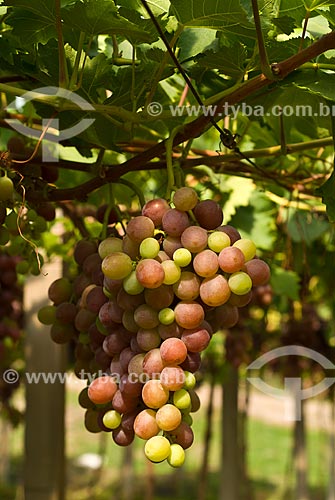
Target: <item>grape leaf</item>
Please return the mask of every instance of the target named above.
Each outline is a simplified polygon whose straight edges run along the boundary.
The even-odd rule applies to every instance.
[[[183,0],[171,0],[170,15],[174,15],[182,25],[192,27],[204,27],[235,33],[242,27],[250,32],[250,37],[254,39],[254,28],[253,24],[249,22],[246,12],[238,2],[233,2],[230,0],[223,0],[219,2],[215,0],[208,0],[205,2],[200,2],[197,0],[190,0],[188,3]]]
[[[249,200],[248,206],[242,206],[237,209],[235,214],[231,219],[230,224],[238,228],[243,236],[252,239],[258,248],[266,250],[272,249],[276,236],[276,229],[273,217],[273,205],[264,194],[254,191],[253,191]]]
[[[312,213],[304,211],[295,211],[290,217],[287,225],[287,229],[290,236],[293,241],[301,243],[302,242],[306,243],[309,246],[324,233],[329,229],[329,224],[327,221],[320,219],[317,214]]]
[[[322,201],[326,206],[327,214],[330,222],[335,224],[335,170],[333,170],[332,174],[322,186],[316,190],[316,194],[322,197]]]
[[[309,19],[307,27],[307,31],[314,37],[317,38],[331,31],[331,29],[328,22],[325,17],[321,16],[316,16],[314,17]]]
[[[93,58],[87,60],[85,66],[82,81],[82,87],[88,94],[93,100],[97,100],[98,96],[97,89],[102,88],[109,89],[112,81],[115,77],[115,71],[110,63],[104,54],[99,54]]]
[[[143,6],[140,0],[120,0],[116,3],[122,7],[124,7],[128,9],[135,10],[141,14],[141,16],[147,18],[148,14],[146,10]],[[168,12],[170,3],[169,0],[156,0],[153,2],[148,2],[151,10],[155,16],[160,16]]]
[[[302,89],[307,89],[311,92],[331,101],[335,101],[334,73],[327,73],[323,71],[319,70],[318,72],[296,72],[291,78],[294,83],[298,87]]]
[[[282,0],[280,4],[279,17],[287,16],[293,18],[298,26],[300,27],[302,22],[305,17],[306,13],[306,8],[301,0]]]
[[[226,50],[225,57],[222,57],[222,51],[207,50],[203,53],[198,55],[194,59],[200,67],[204,67],[210,69],[217,69],[219,72],[237,79],[243,75],[245,71],[245,63],[247,55],[246,47],[239,43],[235,43],[231,51]]]
[[[121,34],[125,36],[135,36],[142,41],[150,42],[151,38],[150,34],[139,28],[134,24],[129,21],[118,14],[115,4],[109,0],[87,0],[77,3],[70,8],[64,9],[62,15],[64,24],[78,29],[91,36],[101,34]]]
[[[214,30],[205,28],[190,28],[183,31],[180,36],[178,42],[178,47],[180,50],[179,59],[182,61],[193,57],[199,54],[209,48],[213,43],[217,43],[216,34]]]
[[[293,32],[295,26],[295,22],[293,18],[288,16],[289,15],[285,15],[272,20],[273,23],[277,28],[280,33],[283,33],[288,35],[292,32]]]
[[[23,47],[36,43],[46,44],[51,38],[56,38],[57,34],[56,33],[55,23],[53,17],[48,17],[39,15],[32,11],[20,9],[15,9],[6,19],[6,23],[13,27],[12,33],[20,40]]]
[[[9,6],[26,10],[33,12],[36,16],[43,17],[47,19],[52,22],[55,17],[55,4],[54,0],[5,0],[3,4]]]
[[[335,5],[333,0],[304,0],[304,3],[306,7],[307,8],[311,11],[312,11],[321,7],[327,7]]]
[[[271,277],[270,282],[277,295],[281,296],[285,296],[293,300],[299,300],[299,288],[300,290],[299,281],[299,276],[294,271],[286,270],[282,268],[271,266]]]

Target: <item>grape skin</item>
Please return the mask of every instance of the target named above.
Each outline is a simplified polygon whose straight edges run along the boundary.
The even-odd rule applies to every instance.
[[[181,242],[183,247],[187,249],[192,253],[196,253],[200,252],[206,248],[208,239],[207,231],[201,227],[195,226],[190,226],[184,230],[184,231],[181,235]]]
[[[165,232],[170,236],[175,238],[180,236],[183,232],[190,224],[190,222],[187,213],[176,209],[169,209],[164,215],[162,219],[162,226]]]
[[[203,302],[208,305],[213,307],[217,307],[227,302],[230,296],[231,292],[229,285],[226,279],[221,274],[216,274],[209,278],[205,278],[202,282],[200,286],[200,296]]]
[[[145,238],[153,237],[155,228],[153,221],[148,217],[142,215],[134,218],[129,221],[127,227],[126,232],[130,239],[134,242],[140,244]]]
[[[164,269],[160,263],[153,259],[142,259],[138,264],[136,268],[136,277],[138,281],[143,287],[148,288],[156,288],[160,287],[163,283],[165,276]]]

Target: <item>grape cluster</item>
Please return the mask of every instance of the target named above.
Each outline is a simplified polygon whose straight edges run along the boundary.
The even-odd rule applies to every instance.
[[[161,198],[148,201],[142,209],[142,214],[129,220],[124,237],[111,236],[99,242],[83,240],[76,245],[73,256],[81,271],[72,282],[63,277],[50,285],[49,296],[55,305],[43,308],[39,314],[41,322],[52,324],[51,335],[56,342],[75,340],[76,363],[75,370],[77,374],[85,370],[96,375],[80,395],[79,402],[86,409],[85,426],[93,432],[110,431],[115,442],[122,446],[130,445],[136,435],[146,441],[144,451],[147,458],[153,462],[167,461],[174,468],[183,464],[186,449],[193,443],[192,418],[190,414],[201,406],[195,388],[195,374],[201,365],[201,352],[206,349],[214,332],[235,325],[239,317],[238,309],[251,301],[252,287],[265,284],[271,275],[268,265],[256,256],[256,247],[252,241],[241,237],[236,228],[223,224],[222,208],[213,200],[199,201],[196,191],[186,186],[175,191],[172,207]]]
[[[19,261],[17,267],[17,272],[21,274],[26,274],[31,273],[37,276],[40,272],[40,267],[43,262],[43,257],[39,255],[39,262],[37,260],[30,243],[40,242],[41,236],[46,231],[48,227],[47,223],[55,219],[55,209],[52,203],[46,202],[37,203],[33,208],[23,205],[23,191],[21,199],[15,190],[13,180],[6,173],[0,177],[0,246],[6,246],[8,253],[13,256],[18,255],[24,258]]]
[[[17,361],[22,359],[23,354],[22,350],[23,330],[23,308],[22,306],[23,294],[22,286],[18,283],[16,268],[19,258],[8,255],[4,250],[0,250],[0,316],[1,320],[0,327],[0,401],[2,408],[14,425],[17,423],[20,417],[20,412],[14,407],[12,399],[13,394],[18,387],[20,381],[7,380],[6,374],[8,370],[12,369]]]

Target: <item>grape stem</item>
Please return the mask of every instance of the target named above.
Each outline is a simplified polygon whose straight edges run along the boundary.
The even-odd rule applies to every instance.
[[[122,184],[130,188],[136,195],[138,197],[141,208],[145,205],[145,199],[142,190],[132,182],[128,180],[124,179],[119,179],[118,178],[117,183]]]
[[[173,161],[173,144],[175,137],[183,128],[183,126],[177,126],[172,130],[170,135],[168,139],[166,140],[165,144],[166,154],[166,158],[167,176],[168,180],[166,194],[166,199],[170,201],[171,193],[175,187],[175,181]]]
[[[105,212],[103,220],[103,224],[101,232],[101,236],[102,240],[106,239],[107,235],[107,230],[110,213],[115,203],[113,191],[113,185],[110,183],[108,186],[108,206]]]

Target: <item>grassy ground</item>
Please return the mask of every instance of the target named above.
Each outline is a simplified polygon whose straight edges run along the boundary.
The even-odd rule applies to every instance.
[[[127,495],[127,489],[135,489],[137,499],[143,498],[153,500],[171,499],[180,500],[193,500],[197,498],[197,481],[203,449],[202,440],[205,427],[205,410],[204,406],[194,417],[195,444],[188,450],[186,463],[182,470],[173,470],[165,463],[157,465],[148,464],[143,455],[143,442],[137,439],[131,450],[125,450],[114,445],[109,434],[90,434],[84,429],[83,422],[84,411],[78,406],[77,399],[78,388],[67,391],[67,435],[68,481],[67,500],[118,500]],[[292,432],[289,426],[285,428],[250,419],[247,426],[248,470],[256,500],[297,500],[286,490],[295,483],[291,470],[291,460]],[[327,455],[328,438],[325,432],[314,430],[308,430],[308,441],[309,482],[313,500],[324,500],[328,476],[327,465],[329,461]],[[22,446],[23,430],[21,428],[11,433],[11,445],[12,457],[10,473],[6,485],[0,485],[0,500],[14,500],[21,475],[22,465]],[[220,422],[220,407],[215,410],[214,418],[209,480],[206,496],[206,500],[218,499],[220,466],[219,426]],[[102,470],[91,470],[80,465],[77,458],[86,453],[102,454],[104,459]],[[132,471],[128,464],[132,459],[134,466]]]

